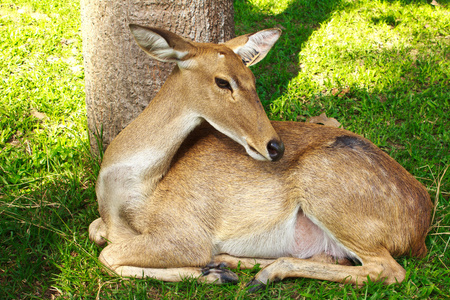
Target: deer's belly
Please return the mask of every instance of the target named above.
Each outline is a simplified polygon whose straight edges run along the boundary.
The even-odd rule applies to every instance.
[[[295,226],[295,218],[290,218],[290,219],[273,227],[268,230],[258,231],[258,225],[253,226],[254,229],[249,232],[232,238],[220,239],[215,243],[216,249],[216,254],[225,253],[235,256],[244,257],[275,258],[289,255],[295,242],[294,236]]]
[[[300,210],[298,213],[295,226],[295,244],[292,256],[300,258],[307,258],[321,253],[325,253],[336,258],[353,258],[355,255],[346,248],[325,229],[323,229],[309,218]]]
[[[308,258],[324,252],[337,258],[346,257],[351,257],[350,252],[317,225],[314,223],[299,210],[285,221],[270,229],[263,232],[250,232],[244,235],[230,239],[218,240],[215,243],[215,254],[226,253],[235,256],[244,257],[267,258],[274,258],[290,256],[301,258]]]

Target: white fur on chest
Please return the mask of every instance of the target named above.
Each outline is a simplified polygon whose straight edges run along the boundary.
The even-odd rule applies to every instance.
[[[143,151],[128,158],[127,159],[111,165],[101,170],[97,184],[97,195],[99,200],[99,204],[107,203],[111,215],[114,216],[125,203],[127,207],[137,206],[145,201],[146,195],[152,188],[150,178],[146,178],[151,171],[152,168],[160,164],[164,157],[163,153],[155,149]],[[154,178],[155,185],[162,175],[159,173],[158,178]]]
[[[141,134],[144,140],[144,136],[152,136],[152,144],[147,145],[145,144],[136,145],[136,152],[125,155],[123,153],[129,153],[117,145],[115,149],[118,153],[112,153],[108,161],[114,161],[107,166],[101,169],[97,183],[97,195],[99,199],[99,205],[101,201],[107,202],[112,211],[116,208],[120,208],[121,204],[127,203],[127,208],[138,205],[148,197],[153,191],[159,181],[166,173],[172,158],[179,146],[186,137],[201,121],[195,112],[186,111],[178,116],[167,117],[168,121],[162,129],[155,130],[154,126],[149,125],[149,131],[137,133],[139,127],[133,126],[135,136]],[[158,118],[158,113],[154,112]]]

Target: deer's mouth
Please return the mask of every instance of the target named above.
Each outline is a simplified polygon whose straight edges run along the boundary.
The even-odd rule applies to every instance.
[[[264,150],[264,154],[256,149],[248,139],[245,139],[246,144],[248,144],[244,146],[248,154],[253,158],[257,160],[268,161],[276,162],[282,158],[284,154],[285,148],[283,142],[278,139],[273,139],[269,141]]]
[[[247,142],[243,145],[246,151],[249,156],[256,160],[263,161],[272,161],[268,153],[265,155],[264,155],[257,150],[256,149],[256,148],[246,141]]]

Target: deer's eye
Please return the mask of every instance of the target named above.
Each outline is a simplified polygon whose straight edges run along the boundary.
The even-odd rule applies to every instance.
[[[229,82],[226,80],[219,78],[215,78],[215,82],[218,87],[222,89],[227,89],[231,91],[232,91],[232,88]]]

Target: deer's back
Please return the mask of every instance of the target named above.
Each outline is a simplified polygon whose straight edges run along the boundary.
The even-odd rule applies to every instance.
[[[208,126],[196,130],[182,146],[172,163],[172,167],[160,183],[150,201],[151,207],[146,212],[146,220],[152,220],[149,214],[155,213],[155,218],[172,219],[168,224],[176,224],[177,220],[188,215],[199,222],[198,234],[222,241],[251,235],[264,237],[266,232],[272,232],[281,225],[292,230],[291,222],[299,209],[312,221],[352,252],[368,254],[385,247],[394,256],[410,254],[420,256],[426,253],[424,241],[430,223],[431,203],[427,190],[400,165],[369,141],[353,133],[341,129],[295,122],[273,122],[274,127],[286,146],[285,156],[278,162],[273,163],[256,161],[250,158],[242,147]],[[279,242],[281,248],[291,244],[297,234],[294,229],[285,244]],[[155,201],[169,207],[155,207]],[[145,227],[152,228],[151,221]]]

